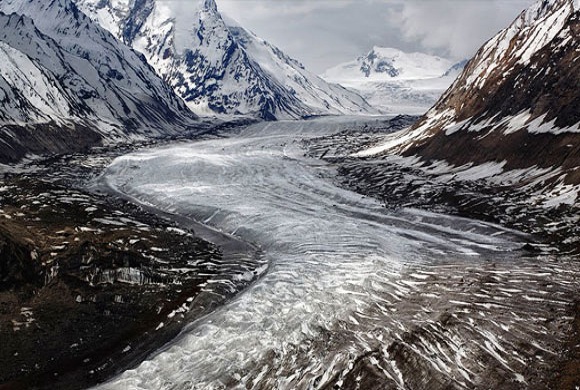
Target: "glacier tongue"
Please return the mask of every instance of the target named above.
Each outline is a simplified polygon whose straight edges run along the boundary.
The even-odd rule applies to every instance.
[[[105,178],[113,188],[162,209],[194,216],[217,228],[260,245],[270,265],[263,277],[233,302],[192,324],[177,340],[140,365],[101,387],[107,389],[251,388],[268,389],[300,389],[344,387],[354,389],[361,379],[376,381],[374,386],[361,388],[434,388],[493,388],[493,384],[531,381],[547,361],[531,357],[537,350],[553,350],[559,341],[556,322],[541,320],[565,313],[579,266],[544,258],[522,259],[518,253],[518,238],[502,228],[481,222],[413,210],[389,211],[376,201],[332,185],[332,168],[323,162],[305,157],[298,140],[353,127],[354,121],[341,123],[324,118],[305,122],[260,123],[243,131],[238,137],[159,148],[118,158],[107,170]],[[558,296],[554,290],[568,292]]]

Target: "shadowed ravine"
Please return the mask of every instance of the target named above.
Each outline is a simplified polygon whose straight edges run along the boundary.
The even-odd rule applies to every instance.
[[[114,190],[167,212],[188,216],[260,247],[270,266],[263,276],[233,301],[187,327],[175,341],[135,369],[128,371],[102,387],[111,389],[272,388],[471,388],[541,388],[558,359],[570,323],[569,310],[578,289],[578,264],[558,257],[528,257],[520,250],[527,237],[494,225],[411,209],[387,210],[378,202],[333,185],[334,168],[321,161],[305,157],[299,140],[339,131],[342,123],[325,119],[307,122],[288,122],[254,125],[233,138],[211,140],[154,149],[117,158],[101,178]]]

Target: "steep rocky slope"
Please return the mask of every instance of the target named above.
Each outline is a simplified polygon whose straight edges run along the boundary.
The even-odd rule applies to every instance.
[[[397,152],[410,156],[418,156],[424,161],[444,161],[453,166],[479,166],[478,178],[492,177],[501,184],[537,185],[552,198],[558,197],[563,204],[577,202],[580,178],[580,15],[571,0],[542,0],[522,13],[511,25],[485,44],[468,64],[460,77],[432,109],[411,129],[388,138],[382,144],[358,154],[366,156]]]
[[[213,263],[219,261],[220,255],[216,248],[192,235],[125,203],[91,195],[65,186],[43,182],[36,177],[22,175],[1,180],[0,263],[0,359],[3,363],[0,369],[0,388],[17,389],[83,389],[109,377],[121,368],[139,362],[151,349],[158,348],[177,334],[185,322],[183,316],[197,308],[187,296],[199,297],[203,278],[200,273],[212,273],[207,268],[191,266],[194,262]]]
[[[131,1],[109,0],[77,0],[78,6],[95,20],[129,45],[142,52],[160,76],[170,84],[192,110],[203,115],[251,115],[266,119],[299,118],[314,115],[368,113],[375,112],[360,96],[339,86],[330,84],[309,72],[299,63],[286,55],[282,51],[230,20],[223,19],[214,0],[197,1],[190,15],[176,15],[175,8],[157,0]]]
[[[0,94],[0,122],[1,130],[0,162],[14,161],[28,154],[38,154],[79,150],[98,143],[180,133],[193,124],[196,117],[156,74],[143,58],[92,21],[68,0],[41,1],[3,0],[0,4]]]

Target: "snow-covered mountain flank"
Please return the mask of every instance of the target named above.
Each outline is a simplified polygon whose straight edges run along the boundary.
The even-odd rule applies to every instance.
[[[103,142],[147,136],[156,136],[176,133],[191,125],[196,117],[138,54],[89,19],[69,0],[40,1],[1,0],[0,7],[0,94],[1,162],[17,160],[25,155],[72,151]]]
[[[342,64],[327,70],[321,77],[330,82],[338,83],[361,94],[369,103],[387,113],[412,114],[423,114],[435,103],[452,83],[462,70],[465,62],[454,63],[447,59],[422,53],[406,53],[398,49],[390,48],[375,47],[366,55],[360,57],[356,60]]]
[[[297,118],[315,115],[371,113],[375,112],[362,97],[340,86],[330,84],[307,71],[300,63],[286,55],[280,50],[237,24],[222,17],[214,0],[199,1],[196,10],[186,17],[175,14],[175,7],[171,8],[160,0],[76,0],[82,10],[124,42],[144,54],[148,61],[162,78],[174,88],[192,110],[203,115],[250,115],[270,120],[274,119]]]
[[[359,154],[368,156],[377,154],[398,152],[410,156],[419,156],[424,161],[443,161],[456,167],[463,166],[478,171],[477,178],[495,177],[495,181],[505,184],[519,183],[540,186],[560,203],[573,203],[578,201],[580,177],[580,12],[572,0],[541,0],[524,12],[511,25],[485,44],[468,64],[459,78],[431,110],[411,129],[388,138],[384,143]]]

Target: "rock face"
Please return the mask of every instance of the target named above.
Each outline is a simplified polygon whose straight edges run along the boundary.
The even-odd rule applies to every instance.
[[[40,1],[4,0],[0,4],[0,101],[0,139],[4,141],[0,147],[0,162],[14,161],[28,154],[74,151],[103,142],[178,133],[194,123],[196,117],[155,73],[143,58],[88,18],[69,0]]]
[[[338,83],[358,92],[374,106],[387,113],[410,114],[422,115],[435,103],[452,83],[462,70],[465,65],[464,61],[454,64],[450,60],[421,53],[406,53],[400,50],[391,48],[374,47],[369,53],[353,61],[342,64],[327,70],[321,77],[328,81]]]
[[[77,0],[78,6],[85,12],[120,39],[142,53],[160,76],[171,85],[193,111],[203,115],[253,115],[268,120],[334,114],[371,113],[375,111],[359,96],[339,86],[330,84],[309,72],[299,63],[286,55],[280,50],[232,21],[223,18],[213,0],[198,1],[197,5],[186,18],[176,14],[176,4],[171,8],[159,0]]]
[[[421,157],[430,161],[443,160],[456,166],[465,164],[495,166],[501,174],[520,169],[517,182],[537,184],[555,190],[554,195],[566,194],[566,203],[574,203],[577,199],[580,180],[580,44],[580,11],[574,9],[572,0],[541,0],[524,12],[508,27],[484,45],[467,65],[463,73],[433,108],[409,130],[362,154],[367,155],[382,153],[388,150]]]

